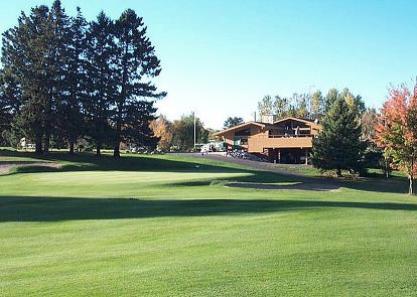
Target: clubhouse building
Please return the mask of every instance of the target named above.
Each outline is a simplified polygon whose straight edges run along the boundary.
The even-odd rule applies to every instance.
[[[267,156],[272,162],[281,163],[299,164],[308,162],[308,156],[311,151],[313,138],[319,133],[321,126],[318,122],[309,120],[291,117],[287,117],[276,121],[272,116],[261,122],[254,121],[245,123],[226,129],[215,134],[215,136],[222,138],[226,143],[228,151],[235,150],[242,150],[253,154]]]

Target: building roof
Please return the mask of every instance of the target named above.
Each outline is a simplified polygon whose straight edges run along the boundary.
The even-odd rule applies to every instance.
[[[220,136],[224,134],[225,133],[239,129],[249,126],[254,125],[258,126],[262,128],[269,124],[257,122],[251,121],[252,122],[248,122],[237,125],[226,129],[213,134],[213,136]]]
[[[274,127],[274,125],[288,120],[292,120],[302,122],[312,127],[316,128],[320,128],[320,125],[315,123],[314,121],[300,118],[290,117],[286,117],[274,122],[273,124],[260,122],[255,122],[253,121],[240,124],[226,129],[213,134],[213,136],[221,136],[226,133],[232,131],[254,125],[258,126],[262,128],[266,128],[269,129]]]
[[[306,124],[311,127],[316,129],[320,129],[321,127],[321,125],[317,123],[312,120],[302,119],[303,118],[290,117],[286,117],[274,122],[273,124],[275,125],[275,124],[283,122],[288,120],[292,120],[305,123]]]
[[[286,117],[284,118],[283,118],[274,122],[273,124],[275,124],[289,120],[293,120],[295,121],[302,122],[309,125],[315,124],[313,120],[304,119],[302,118],[290,117]]]

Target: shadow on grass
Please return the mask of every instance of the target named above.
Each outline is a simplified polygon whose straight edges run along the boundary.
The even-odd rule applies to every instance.
[[[186,161],[172,160],[164,158],[156,158],[149,156],[145,156],[139,155],[135,156],[129,155],[124,155],[120,158],[116,159],[109,155],[104,155],[97,157],[91,153],[84,153],[71,155],[67,153],[57,152],[52,152],[44,156],[39,156],[32,152],[20,152],[8,150],[0,150],[0,156],[11,157],[32,158],[37,160],[32,163],[49,162],[60,162],[62,167],[32,166],[19,167],[10,174],[21,173],[30,173],[48,171],[104,171],[140,171],[189,172],[199,171],[200,172],[241,172],[241,169],[225,166],[217,166],[191,161]],[[28,161],[0,161],[0,164],[14,164],[18,165],[22,162]]]
[[[85,220],[116,219],[171,217],[182,217],[249,214],[278,212],[302,210],[333,208],[347,208],[404,211],[417,211],[417,205],[413,204],[395,203],[343,202],[339,201],[286,200],[244,200],[222,199],[176,200],[151,200],[112,198],[75,198],[67,197],[63,198],[41,197],[0,197],[0,222],[39,221]]]
[[[239,183],[247,188],[255,188],[274,189],[275,185],[267,185],[274,183],[298,183],[297,187],[294,186],[280,187],[280,189],[292,189],[296,188],[308,190],[329,190],[344,187],[358,190],[375,192],[406,193],[407,189],[407,179],[404,177],[394,177],[389,179],[381,178],[368,178],[357,180],[339,180],[331,178],[326,178],[289,175],[282,173],[276,173],[251,169],[242,169],[226,163],[212,164],[205,163],[203,159],[194,159],[190,158],[185,161],[151,157],[147,156],[139,156],[125,155],[119,159],[115,159],[109,155],[104,155],[99,158],[90,153],[85,153],[70,155],[64,152],[52,152],[46,156],[39,156],[31,152],[20,152],[9,150],[0,150],[0,156],[12,157],[35,158],[40,161],[53,162],[58,162],[64,166],[40,166],[27,164],[14,169],[8,174],[44,172],[81,171],[140,171],[163,172],[182,172],[205,173],[248,173],[244,176],[231,178],[215,178],[205,181],[194,181],[170,184],[173,186],[205,186],[215,182],[228,182]],[[14,161],[0,161],[0,164],[9,164]],[[250,184],[255,183],[262,184],[261,186]]]

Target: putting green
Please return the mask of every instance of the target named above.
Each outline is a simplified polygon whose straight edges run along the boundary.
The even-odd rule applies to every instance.
[[[289,186],[312,183],[310,179],[283,176],[214,161],[172,156],[156,156],[150,157],[130,156],[118,161],[105,157],[101,161],[89,156],[68,157],[58,154],[50,157],[64,166],[49,173],[47,168],[24,168],[25,173],[17,171],[0,177],[0,296],[417,296],[417,198],[398,193],[406,189],[406,180],[370,180],[343,183],[338,191],[321,191],[314,188],[286,189],[233,188],[224,185],[231,182]]]

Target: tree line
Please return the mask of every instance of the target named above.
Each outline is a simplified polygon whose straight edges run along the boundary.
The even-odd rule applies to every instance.
[[[258,103],[258,113],[260,117],[272,115],[276,116],[277,118],[294,117],[313,120],[322,118],[329,110],[333,103],[339,99],[344,99],[349,106],[355,109],[355,112],[362,113],[365,111],[365,105],[360,95],[355,95],[347,88],[343,88],[342,92],[332,87],[325,96],[319,89],[312,94],[308,93],[294,93],[288,97],[277,95],[273,96],[269,95],[264,96]]]
[[[159,138],[158,149],[162,151],[190,151],[194,149],[194,124],[195,122],[196,143],[200,144],[208,142],[210,134],[215,131],[213,130],[204,128],[203,121],[192,113],[190,114],[181,116],[181,118],[170,122],[165,116],[161,115],[158,118],[151,122],[150,126],[155,136]]]
[[[7,145],[16,145],[23,136],[35,142],[35,151],[40,154],[48,152],[52,143],[67,145],[71,154],[79,138],[86,139],[94,144],[98,156],[104,147],[113,149],[114,157],[120,157],[120,143],[138,146],[156,147],[158,139],[149,127],[149,122],[155,119],[154,101],[164,97],[166,93],[158,90],[153,81],[161,72],[161,65],[150,40],[143,19],[130,9],[125,11],[115,21],[102,12],[93,21],[87,21],[78,7],[76,16],[68,16],[60,1],[55,0],[50,8],[44,5],[33,7],[29,13],[22,12],[15,26],[3,33],[0,78],[0,125],[1,129],[0,142]]]

